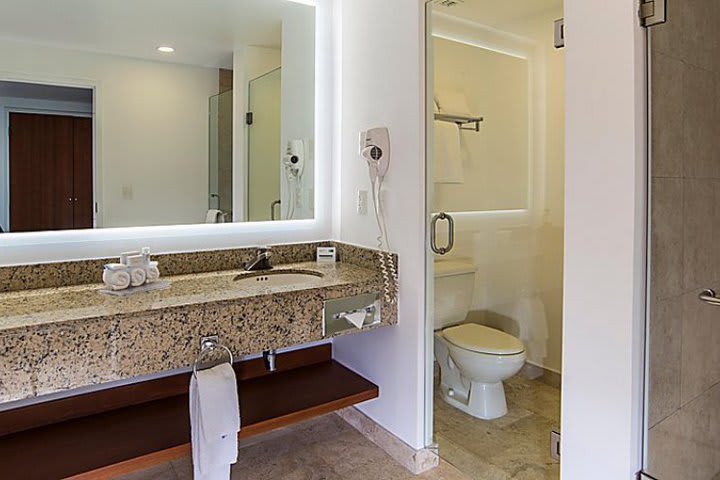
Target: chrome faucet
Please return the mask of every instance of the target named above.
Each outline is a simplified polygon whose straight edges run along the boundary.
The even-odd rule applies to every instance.
[[[245,263],[244,266],[245,271],[254,271],[269,270],[273,268],[270,262],[270,258],[272,254],[270,247],[258,247],[257,249],[255,258]]]

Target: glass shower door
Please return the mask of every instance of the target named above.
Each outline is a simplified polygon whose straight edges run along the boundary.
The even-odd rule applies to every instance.
[[[233,221],[233,154],[232,150],[233,140],[233,91],[229,90],[220,94],[210,97],[209,106],[210,113],[209,117],[210,131],[209,140],[210,144],[209,159],[209,209],[219,210],[224,213],[225,221]]]
[[[649,29],[650,127],[650,243],[646,365],[647,369],[645,459],[645,472],[658,480],[715,480],[720,478],[720,308],[710,289],[720,289],[720,261],[716,260],[720,225],[720,137],[717,132],[720,116],[719,90],[720,72],[717,51],[720,33],[715,26],[720,13],[713,3],[668,0],[669,13],[668,22]]]
[[[265,221],[279,219],[280,210],[281,154],[281,69],[278,68],[249,82],[248,107],[252,115],[252,123],[248,129],[248,151],[247,168],[248,196],[247,201],[248,221]]]

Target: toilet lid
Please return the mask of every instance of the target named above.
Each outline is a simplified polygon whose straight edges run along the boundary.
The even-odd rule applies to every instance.
[[[457,326],[448,328],[443,330],[443,336],[450,342],[458,347],[475,352],[502,355],[518,354],[524,352],[524,345],[520,340],[502,331],[488,327],[476,324],[464,324]]]

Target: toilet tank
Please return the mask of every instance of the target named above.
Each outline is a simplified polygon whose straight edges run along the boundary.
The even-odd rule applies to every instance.
[[[472,304],[476,267],[469,259],[455,259],[451,260],[436,260],[434,264],[434,330],[459,323],[465,320]]]

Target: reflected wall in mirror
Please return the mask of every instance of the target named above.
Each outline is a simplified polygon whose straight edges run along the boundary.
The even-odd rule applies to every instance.
[[[0,228],[5,232],[299,219],[314,218],[315,8],[286,0],[146,0],[67,0],[4,0],[0,26],[0,169]]]

